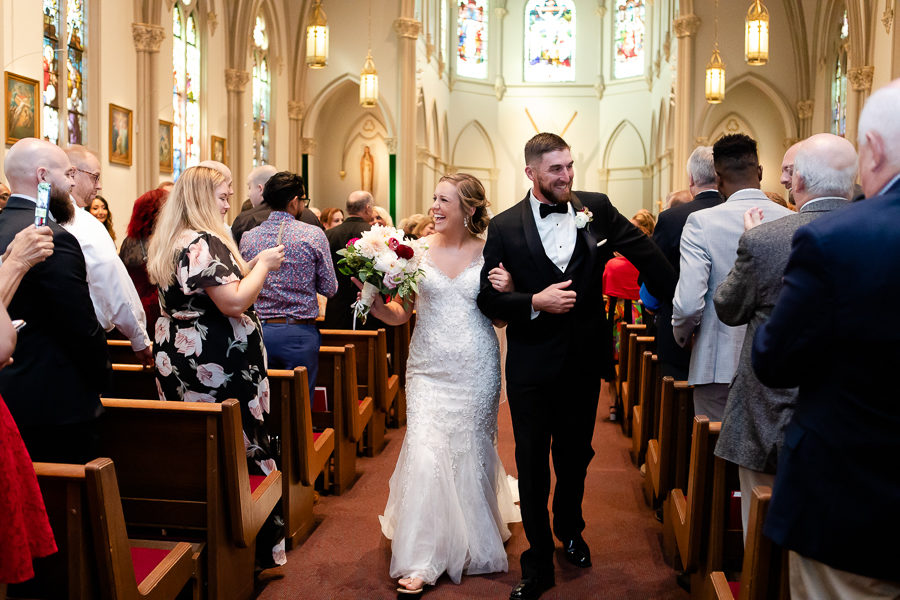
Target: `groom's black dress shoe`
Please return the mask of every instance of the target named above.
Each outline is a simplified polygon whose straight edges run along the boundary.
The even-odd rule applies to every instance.
[[[586,568],[591,566],[591,562],[590,551],[587,545],[581,536],[577,536],[564,542],[564,546],[565,557],[568,562],[580,568]]]
[[[547,590],[554,586],[555,582],[552,576],[548,577],[530,576],[532,577],[523,577],[522,579],[512,591],[509,597],[512,600],[536,600]]]

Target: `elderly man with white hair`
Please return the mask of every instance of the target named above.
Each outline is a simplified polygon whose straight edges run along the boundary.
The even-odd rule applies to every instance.
[[[783,273],[790,254],[792,237],[798,228],[830,212],[848,206],[857,170],[857,156],[853,145],[843,138],[829,134],[818,134],[799,144],[791,156],[794,199],[800,211],[760,225],[766,209],[752,208],[745,215],[745,232],[739,240],[736,263],[715,293],[714,302],[718,318],[728,326],[747,325],[736,375],[730,387],[720,434],[715,451],[716,455],[738,465],[741,487],[742,520],[745,539],[753,487],[760,485],[773,486],[784,430],[792,416],[797,393],[797,388],[777,389],[763,386],[752,372],[751,357],[753,337],[759,326],[767,320],[780,292]]]
[[[795,600],[807,598],[900,598],[900,565],[896,543],[900,536],[900,479],[896,463],[900,452],[900,404],[896,390],[896,371],[900,361],[900,324],[895,317],[873,321],[868,307],[892,307],[900,295],[900,119],[900,80],[872,94],[864,107],[858,124],[859,174],[867,199],[822,217],[796,231],[780,295],[768,321],[757,330],[752,349],[753,370],[764,385],[782,388],[800,386],[793,416],[785,431],[772,500],[763,533],[790,552],[791,597]],[[794,172],[803,161],[799,152]]]

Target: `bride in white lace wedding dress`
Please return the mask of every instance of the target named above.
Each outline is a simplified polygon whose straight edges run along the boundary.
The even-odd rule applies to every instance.
[[[416,595],[446,572],[452,581],[459,584],[462,573],[476,574],[508,570],[504,542],[511,536],[506,523],[521,520],[496,449],[497,415],[501,384],[498,339],[490,321],[479,310],[475,302],[479,289],[483,242],[476,236],[487,227],[486,202],[480,181],[470,175],[456,174],[442,178],[435,191],[434,212],[436,233],[428,238],[429,248],[416,304],[417,316],[407,368],[407,431],[395,470],[390,481],[390,495],[383,515],[379,517],[384,535],[392,540],[391,576],[399,579],[398,593]],[[371,314],[391,325],[405,322],[413,308],[393,302],[386,306],[378,301]]]

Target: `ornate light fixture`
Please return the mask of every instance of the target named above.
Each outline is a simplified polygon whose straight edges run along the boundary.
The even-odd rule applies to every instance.
[[[378,99],[378,77],[371,52],[371,0],[369,0],[369,19],[368,23],[369,39],[367,56],[364,65],[360,79],[359,100],[361,107],[370,108],[376,106]]]
[[[705,95],[706,99],[709,104],[717,104],[723,102],[725,95],[725,65],[718,50],[718,0],[715,1],[715,38],[714,49],[710,59],[707,65],[705,81]]]
[[[769,41],[769,12],[761,0],[754,0],[747,13],[745,25],[745,61],[750,65],[763,65],[767,63],[769,53],[768,49]]]
[[[314,5],[311,10],[308,22],[306,38],[307,43],[306,50],[306,62],[309,67],[315,69],[323,68],[327,65],[328,53],[328,27],[325,13],[321,6],[321,0],[316,0]]]

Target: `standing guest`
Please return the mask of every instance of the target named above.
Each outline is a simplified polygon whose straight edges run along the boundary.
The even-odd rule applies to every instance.
[[[307,209],[313,213],[316,217],[321,223],[321,211],[316,207],[308,206]]]
[[[900,535],[900,479],[897,475],[897,457],[900,453],[900,412],[895,381],[900,358],[900,326],[895,318],[882,320],[873,327],[870,314],[861,305],[892,307],[900,292],[900,144],[900,79],[871,94],[860,115],[858,126],[859,174],[866,200],[824,216],[800,228],[794,236],[780,294],[768,321],[759,328],[753,342],[752,365],[759,380],[770,387],[800,387],[794,414],[785,431],[772,498],[763,533],[789,552],[790,589],[793,600],[828,598],[899,598],[900,586],[896,542]]]
[[[116,242],[116,237],[113,225],[113,218],[109,209],[107,201],[103,197],[98,195],[91,202],[89,206],[89,212],[103,224],[113,241]]]
[[[574,164],[568,144],[556,134],[540,133],[525,144],[525,173],[533,185],[523,200],[492,219],[485,246],[478,306],[489,319],[507,322],[507,392],[516,445],[515,452],[524,529],[530,547],[521,556],[522,579],[510,594],[511,600],[534,600],[555,584],[553,534],[562,542],[565,559],[578,568],[591,567],[591,552],[581,533],[585,528],[582,509],[586,471],[594,453],[591,445],[602,378],[596,371],[584,374],[586,356],[593,363],[610,364],[612,342],[605,314],[595,309],[602,301],[602,271],[612,252],[620,251],[643,273],[652,294],[667,294],[675,284],[674,272],[653,242],[619,213],[604,194],[572,191]],[[512,278],[513,291],[498,291],[492,283],[502,265]],[[551,482],[550,457],[557,480],[552,502],[553,528],[548,509]]]
[[[374,218],[374,224],[377,224],[388,227],[393,227],[393,221],[390,215],[386,209],[382,207],[378,206],[374,206],[375,217]]]
[[[0,183],[0,212],[5,207],[7,202],[10,195],[10,188],[1,182]]]
[[[116,247],[103,225],[82,208],[90,206],[100,188],[100,164],[95,154],[83,146],[73,145],[64,150],[75,170],[75,184],[70,194],[73,210],[60,214],[54,213],[59,223],[77,239],[84,255],[90,292],[98,320],[106,331],[111,331],[115,326],[131,343],[132,349],[143,364],[151,365],[153,360],[146,325],[146,318],[141,301],[123,263],[118,259]]]
[[[766,191],[764,193],[768,199],[782,207],[788,208],[794,212],[796,212],[796,207],[793,203],[789,204],[782,195],[776,192]],[[793,195],[791,192],[790,196],[793,200]]]
[[[299,213],[304,210],[303,198],[305,191],[303,180],[300,176],[289,172],[279,172],[269,178],[263,191],[265,202],[273,209],[267,220],[243,236],[240,246],[242,257],[249,262],[262,252],[277,245],[279,237],[285,249],[285,260],[280,269],[268,275],[256,301],[256,311],[262,322],[263,337],[270,367],[277,369],[292,369],[298,366],[305,366],[309,373],[310,399],[312,399],[318,370],[318,355],[322,338],[315,324],[319,309],[317,293],[327,297],[333,296],[337,290],[337,283],[327,240],[323,230],[298,220]]]
[[[23,582],[34,577],[32,559],[53,554],[57,550],[31,460],[14,421],[1,397],[0,400],[0,512],[4,516],[0,521],[0,598],[4,598],[7,584]],[[9,245],[0,265],[0,370],[9,364],[16,345],[17,334],[6,308],[28,270],[53,254],[53,231],[47,226],[39,228],[28,226],[17,234]]]
[[[427,216],[420,213],[416,213],[405,218],[401,221],[400,228],[404,231],[405,235],[411,239],[418,239],[414,234],[414,232],[417,227]]]
[[[147,331],[153,330],[160,313],[157,287],[150,282],[147,272],[148,247],[154,228],[157,216],[169,193],[168,189],[161,187],[145,193],[135,201],[131,218],[127,230],[127,235],[120,248],[119,255],[135,287],[146,315]]]
[[[688,189],[671,192],[667,195],[664,206],[666,210],[689,203],[693,200],[693,193]]]
[[[172,189],[174,186],[174,182],[170,181],[164,181],[159,184],[157,189],[163,190],[164,191],[168,193],[170,193]]]
[[[276,468],[275,453],[263,420],[269,410],[269,389],[260,324],[252,308],[268,273],[279,268],[284,258],[283,246],[265,249],[250,263],[244,263],[220,216],[227,210],[231,196],[227,180],[216,170],[198,166],[184,170],[160,212],[149,249],[147,268],[151,282],[159,287],[162,315],[156,323],[154,353],[160,400],[196,402],[220,402],[232,397],[239,399],[250,474],[267,474]],[[257,560],[262,569],[285,563],[283,521],[274,512],[258,535]]]
[[[340,208],[332,207],[328,207],[322,213],[322,223],[326,231],[327,231],[343,223],[344,219],[344,213]]]
[[[740,238],[735,265],[715,293],[714,300],[717,315],[722,322],[731,326],[748,325],[738,367],[730,388],[720,435],[715,450],[716,455],[738,465],[741,490],[742,519],[745,541],[753,487],[761,485],[772,487],[784,430],[792,416],[797,392],[796,388],[776,389],[763,386],[752,372],[751,349],[755,332],[768,318],[781,290],[784,271],[790,253],[791,239],[798,228],[834,210],[843,208],[849,203],[857,170],[857,156],[852,144],[840,136],[820,133],[805,140],[796,153],[793,174],[792,193],[799,212],[768,223],[755,208],[745,215],[745,232]]]
[[[797,142],[790,146],[784,154],[781,166],[780,182],[786,190],[788,194],[787,203],[793,205],[795,202],[792,193],[792,180],[795,156],[800,146],[801,142]]]
[[[689,178],[689,192],[694,199],[682,205],[674,206],[660,213],[653,235],[653,240],[678,274],[680,270],[680,246],[682,234],[688,216],[694,212],[719,205],[723,202],[716,186],[716,177],[711,146],[698,146],[690,155],[686,167]],[[672,331],[672,297],[658,298],[659,304],[655,321],[657,331],[656,340],[661,376],[671,376],[678,380],[686,380],[688,376],[691,351],[689,347],[683,348],[675,342]]]
[[[103,411],[99,396],[108,378],[108,356],[104,332],[97,320],[89,291],[84,256],[76,238],[48,217],[47,223],[53,234],[53,254],[29,270],[8,305],[9,314],[26,322],[13,355],[14,362],[0,372],[0,391],[18,425],[32,460],[46,462],[85,463],[97,457],[96,421]],[[53,143],[25,137],[7,151],[4,167],[12,192],[6,208],[0,214],[0,252],[4,252],[18,232],[34,223],[38,184],[43,181],[51,185],[50,208],[58,211],[73,210],[69,194],[74,182],[75,172],[64,151]]]
[[[435,219],[429,215],[422,218],[413,230],[413,236],[416,238],[422,238],[432,234],[435,232]]]
[[[272,209],[264,204],[262,191],[269,178],[277,172],[276,167],[269,165],[260,165],[251,170],[247,177],[248,199],[250,206],[236,217],[231,227],[231,232],[236,244],[239,246],[243,234],[265,220]]]
[[[362,233],[370,229],[374,220],[374,199],[370,193],[363,190],[351,192],[346,203],[347,217],[342,224],[325,232],[329,244],[333,265],[342,258],[336,251],[343,249],[351,239],[360,237]],[[324,321],[321,327],[329,329],[353,329],[353,318],[350,307],[356,300],[358,290],[349,277],[337,272],[338,287],[337,292],[328,299]],[[357,322],[356,327],[371,330],[386,326],[381,321],[370,315],[365,324]]]
[[[775,220],[793,212],[770,201],[761,191],[762,168],[759,164],[756,141],[744,134],[730,134],[719,139],[712,148],[717,186],[726,201],[718,206],[693,213],[688,216],[680,242],[681,263],[680,274],[674,297],[672,322],[674,339],[681,347],[692,345],[688,382],[695,387],[693,395],[695,414],[708,416],[711,421],[722,421],[729,388],[737,367],[746,326],[730,327],[719,320],[713,306],[713,294],[735,264],[739,239],[744,231],[744,214],[749,208],[762,207],[767,220]]]

